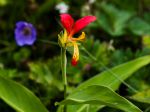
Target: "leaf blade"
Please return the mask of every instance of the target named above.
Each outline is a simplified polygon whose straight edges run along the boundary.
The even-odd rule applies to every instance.
[[[47,110],[42,104],[38,98],[34,95],[33,94],[33,93],[26,88],[19,84],[9,79],[3,78],[5,77],[0,76],[0,98],[15,109],[21,112],[34,112],[32,111],[41,112],[48,112]]]
[[[136,94],[132,96],[131,95],[131,99],[132,99],[139,102],[146,103],[150,104],[150,89],[143,91]]]
[[[139,109],[127,100],[124,98],[120,96],[116,93],[110,89],[104,86],[95,85],[91,85],[93,86],[90,86],[79,91],[77,91],[69,95],[66,99],[59,103],[61,104],[65,104],[65,105],[69,104],[71,105],[84,104],[99,105],[97,104],[104,105],[105,105],[119,109],[120,109],[126,112],[141,112],[141,110]]]
[[[144,56],[139,58],[132,61],[127,62],[123,64],[117,66],[111,69],[110,70],[117,75],[117,77],[121,79],[121,80],[125,80],[126,79],[130,76],[136,71],[142,67],[150,63],[150,55],[146,56]],[[119,80],[107,70],[108,71],[101,72],[103,73],[98,74],[92,78],[79,85],[76,90],[82,89],[86,87],[86,86],[95,85],[101,85],[109,87],[114,90],[116,90],[119,86],[121,83],[121,81]]]
[[[118,78],[122,79],[123,80],[127,79],[129,77],[136,71],[142,67],[150,63],[150,55],[146,55],[148,56],[144,56],[139,58],[132,61],[127,62],[123,64],[117,66],[111,69],[110,70],[118,76]],[[106,86],[114,90],[118,90],[117,89],[121,83],[118,79],[109,72],[107,71],[105,71],[103,72],[99,74],[98,74],[92,78],[79,85],[75,91],[78,91],[89,86],[95,85]],[[69,112],[75,112],[83,107],[85,107],[85,105],[78,106],[78,107],[74,105],[69,107],[72,111]],[[84,108],[79,112],[85,112],[86,108]],[[76,110],[71,109],[72,108],[76,108]],[[100,105],[99,106],[101,109]],[[119,69],[121,70],[118,70]],[[127,70],[129,71],[126,71]],[[98,107],[97,108],[98,110]]]

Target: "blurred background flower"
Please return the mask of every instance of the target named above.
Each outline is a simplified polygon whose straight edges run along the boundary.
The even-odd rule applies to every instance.
[[[19,46],[27,45],[31,45],[35,42],[37,33],[36,34],[36,30],[34,26],[30,23],[28,23],[24,21],[20,21],[16,23],[15,36],[16,41]]]
[[[55,9],[59,11],[59,13],[67,13],[69,9],[69,7],[65,2],[62,2],[58,3],[55,7]]]
[[[88,0],[89,4],[92,4],[97,1],[95,0],[89,0],[89,2]]]

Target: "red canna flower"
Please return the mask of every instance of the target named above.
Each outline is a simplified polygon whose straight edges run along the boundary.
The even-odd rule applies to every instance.
[[[84,28],[90,23],[96,20],[96,17],[94,16],[86,16],[80,19],[75,22],[74,23],[74,19],[68,14],[61,14],[60,17],[61,18],[61,22],[64,28],[65,28],[64,33],[63,35],[58,35],[59,38],[61,38],[60,42],[65,44],[65,46],[74,46],[74,51],[71,63],[73,66],[77,65],[77,63],[79,59],[79,51],[77,41],[81,41],[85,39],[85,34],[83,31],[82,33],[78,38],[74,38],[73,35],[77,33]]]

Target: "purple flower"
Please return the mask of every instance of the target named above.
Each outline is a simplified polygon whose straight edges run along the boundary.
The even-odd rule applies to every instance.
[[[24,21],[20,21],[16,23],[15,36],[16,41],[17,45],[21,46],[28,45],[32,45],[34,43],[36,39],[36,35],[37,35],[35,27],[30,23],[28,23]]]

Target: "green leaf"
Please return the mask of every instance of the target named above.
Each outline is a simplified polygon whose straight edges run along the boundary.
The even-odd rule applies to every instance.
[[[102,3],[101,6],[101,8],[103,12],[102,12],[98,15],[100,19],[97,20],[99,25],[107,32],[113,36],[119,36],[123,34],[124,34],[125,30],[124,29],[126,26],[126,24],[129,19],[132,15],[132,14],[126,11],[118,9],[113,5],[111,4]]]
[[[113,90],[117,90],[119,86],[122,82],[119,80],[118,79],[124,80],[128,78],[130,76],[136,71],[142,67],[150,63],[150,55],[146,56],[144,56],[139,58],[132,61],[127,62],[123,64],[117,66],[111,69],[110,69],[116,76],[115,76],[111,73],[108,70],[101,73],[95,76],[81,84],[80,84],[76,90],[82,89],[88,86],[93,85],[101,85],[109,87],[113,89]],[[116,78],[117,75],[118,78]]]
[[[48,65],[47,63],[43,63],[39,61],[40,62],[34,62],[34,63],[32,62],[28,64],[28,65],[30,69],[30,71],[29,78],[45,86],[45,87],[49,86],[50,88],[48,89],[52,89],[51,85],[52,86],[54,86],[60,89],[61,90],[63,90],[63,86],[61,81],[59,73],[60,69],[58,68],[59,64],[59,60],[58,62],[59,58],[57,57],[55,57],[55,58],[48,61]]]
[[[146,56],[144,56],[129,62],[119,65],[113,68],[108,71],[105,71],[97,75],[90,79],[79,85],[75,91],[78,91],[83,89],[89,86],[95,85],[106,86],[114,90],[117,90],[119,86],[122,82],[119,80],[118,79],[124,80],[131,76],[133,73],[142,67],[150,63],[150,55]],[[79,112],[85,112],[85,109],[88,107],[84,105],[80,106],[78,106],[78,107],[74,105],[74,106],[69,107],[72,108],[76,108],[76,110],[74,111],[69,111],[72,112],[78,112],[78,110],[80,110]],[[115,76],[111,73],[110,74],[110,70],[115,74],[117,75]],[[117,79],[116,77],[117,76]]]
[[[34,63],[30,63],[28,64],[31,72],[30,73],[30,78],[33,80],[35,80],[39,83],[49,84],[52,83],[53,77],[51,71],[50,71],[48,66],[45,64],[38,62]]]
[[[18,111],[21,112],[48,112],[48,111],[42,104],[38,98],[30,91],[21,85],[9,79],[3,78],[5,77],[0,76],[0,98],[3,100],[8,104]]]
[[[102,105],[106,105],[111,107],[120,109],[125,111],[126,112],[141,112],[138,108],[131,103],[129,101],[122,97],[117,94],[110,89],[104,86],[100,86],[95,85],[91,86],[90,86],[79,91],[77,91],[69,95],[66,99],[59,103],[62,105],[69,105],[67,104],[71,105],[84,104],[98,105],[98,104]]]
[[[143,91],[136,94],[131,97],[131,98],[135,100],[143,103],[147,103],[150,104],[150,89]]]
[[[142,37],[142,42],[145,47],[150,48],[150,35],[146,35]]]
[[[18,76],[17,70],[15,69],[8,69],[0,68],[0,75],[3,76],[7,77],[8,78],[13,78]]]
[[[137,35],[150,35],[150,24],[147,22],[139,18],[135,18],[130,21],[128,26],[132,33],[136,34]]]

